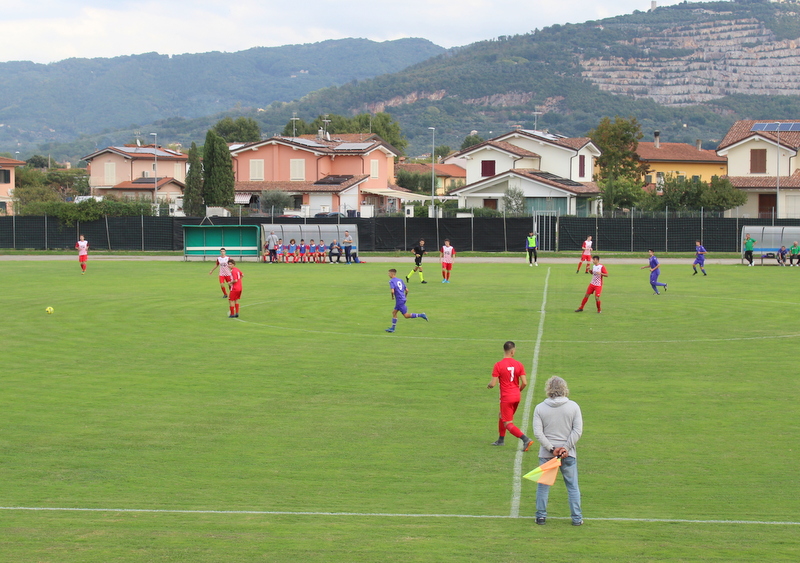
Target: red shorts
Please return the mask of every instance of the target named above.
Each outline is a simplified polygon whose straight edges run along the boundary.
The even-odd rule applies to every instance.
[[[452,269],[452,263],[442,263],[442,269],[444,270],[451,271]]]
[[[241,296],[242,291],[241,289],[239,290],[231,290],[229,294],[229,300],[232,301],[237,301],[239,300]]]
[[[224,283],[228,283],[232,280],[232,276],[228,275],[229,276],[224,276],[220,275],[219,278],[219,280],[220,284]]]
[[[591,254],[582,254],[580,262],[585,262],[583,261],[591,262],[592,258]]]
[[[79,255],[79,262],[87,262],[88,258],[88,255]]]
[[[602,286],[594,285],[590,284],[587,289],[587,293],[585,294],[589,295],[593,293],[595,294],[595,296],[599,298],[602,292]]]
[[[504,422],[508,422],[513,421],[514,415],[518,407],[519,402],[507,403],[509,402],[500,402],[500,419]]]

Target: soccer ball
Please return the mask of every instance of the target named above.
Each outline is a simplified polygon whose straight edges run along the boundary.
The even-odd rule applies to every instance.
[[[47,307],[45,310],[47,314],[52,314],[54,313],[54,309],[51,307]]]

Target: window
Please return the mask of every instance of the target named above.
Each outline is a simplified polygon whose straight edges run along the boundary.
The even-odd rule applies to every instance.
[[[250,173],[249,177],[250,181],[264,181],[264,159],[259,159],[257,160],[250,160]]]
[[[481,162],[481,176],[486,177],[495,176],[495,160],[485,160]]]
[[[767,149],[751,149],[750,154],[750,174],[766,173],[766,163]]]
[[[0,184],[9,184],[10,182],[10,170],[0,170]]]
[[[586,159],[585,155],[579,155],[578,169],[578,176],[583,179],[586,175]]]
[[[647,174],[649,175],[645,175],[645,184],[650,184],[653,182],[653,178],[652,174]]]
[[[174,162],[174,168],[173,177],[180,181],[184,181],[185,177],[184,172],[186,166],[182,163]]]
[[[378,178],[379,176],[379,160],[373,158],[370,162],[370,170],[371,170],[370,174],[371,178]]]
[[[693,175],[691,179],[693,183],[694,182],[699,182],[701,181],[701,177],[698,175]]]
[[[104,165],[104,185],[111,186],[116,184],[115,162],[105,162]]]
[[[305,159],[290,159],[290,181],[305,181]]]

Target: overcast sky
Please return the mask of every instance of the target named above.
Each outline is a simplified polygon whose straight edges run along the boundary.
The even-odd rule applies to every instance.
[[[408,37],[422,37],[444,47],[460,46],[499,36],[520,34],[557,23],[576,23],[650,9],[650,0],[607,0],[603,2],[584,0],[409,0],[402,1],[365,0],[295,2],[284,0],[194,0],[190,2],[143,0],[10,0],[5,2],[0,23],[0,61],[23,60],[45,63],[76,57],[84,58],[105,57],[153,52],[175,54],[215,51],[238,51],[258,46],[277,46],[353,37],[382,41]],[[676,4],[680,0],[659,0],[658,6]]]

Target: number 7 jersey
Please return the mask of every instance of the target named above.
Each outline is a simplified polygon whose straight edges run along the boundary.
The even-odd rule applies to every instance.
[[[505,358],[495,364],[492,376],[499,380],[500,390],[500,402],[505,403],[513,403],[520,402],[519,378],[526,375],[523,364],[512,358]]]

